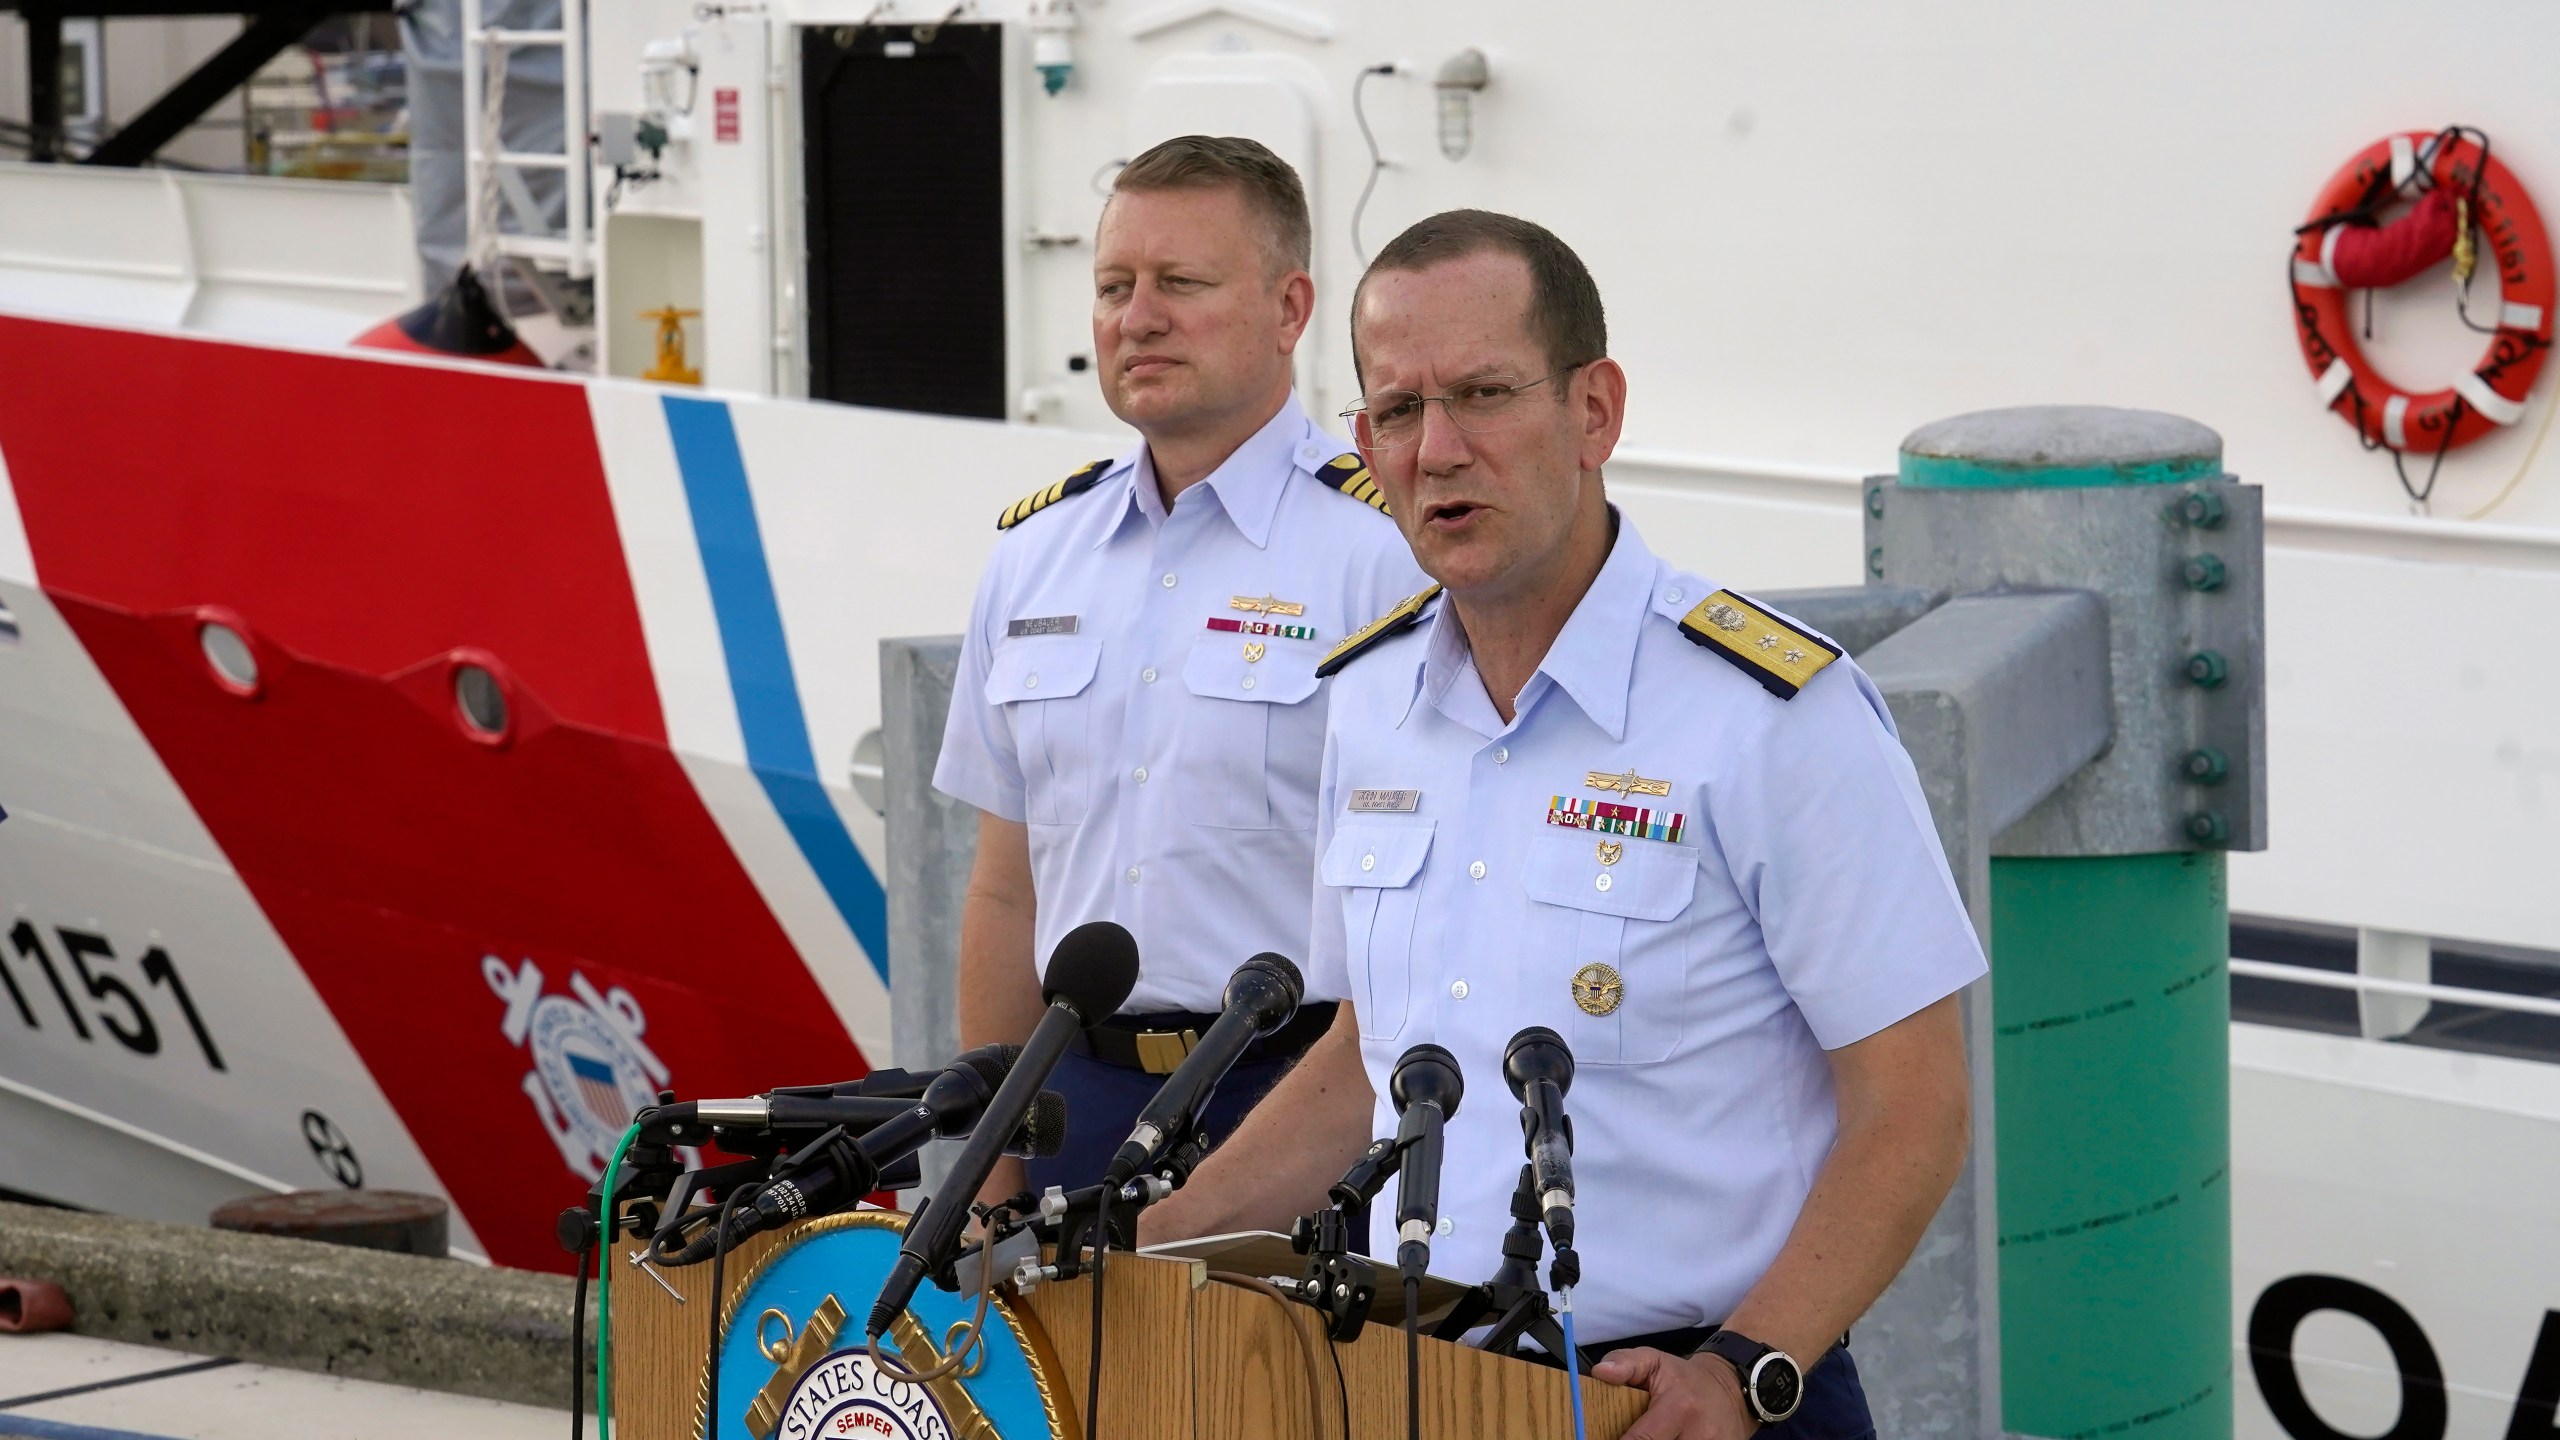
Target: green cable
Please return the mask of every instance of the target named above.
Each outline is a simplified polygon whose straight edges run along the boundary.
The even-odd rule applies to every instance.
[[[597,1342],[596,1348],[598,1440],[611,1440],[611,1394],[610,1341],[612,1320],[610,1289],[614,1255],[612,1245],[617,1237],[611,1213],[619,1166],[641,1127],[635,1120],[614,1150],[605,1172],[598,1213],[600,1255]]]

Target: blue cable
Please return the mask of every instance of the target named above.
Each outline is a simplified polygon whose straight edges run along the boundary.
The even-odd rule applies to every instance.
[[[1583,1395],[1573,1314],[1571,1286],[1557,1292],[1557,1312],[1560,1318],[1567,1352],[1564,1358],[1568,1376],[1575,1440],[1586,1440]]]

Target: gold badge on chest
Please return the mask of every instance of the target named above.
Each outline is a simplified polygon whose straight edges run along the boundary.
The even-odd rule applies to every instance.
[[[1257,663],[1264,658],[1266,651],[1265,643],[1260,641],[1252,641],[1245,644],[1243,650],[1243,658],[1248,663]]]
[[[1624,985],[1619,972],[1610,965],[1595,962],[1582,967],[1572,976],[1571,987],[1574,1001],[1582,1011],[1596,1017],[1609,1015],[1619,1007],[1624,997]]]
[[[1306,613],[1304,603],[1281,600],[1272,595],[1260,597],[1234,596],[1229,602],[1232,609],[1261,615],[1301,616]]]
[[[1602,866],[1615,866],[1623,856],[1623,842],[1615,841],[1600,841],[1597,847],[1597,857]]]

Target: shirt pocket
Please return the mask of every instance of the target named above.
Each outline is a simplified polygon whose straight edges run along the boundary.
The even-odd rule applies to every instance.
[[[986,703],[1005,707],[1026,787],[1026,819],[1033,824],[1068,824],[1083,821],[1089,809],[1094,765],[1088,733],[1094,698],[1088,693],[1097,671],[1103,642],[1099,636],[1059,635],[1006,638],[995,645],[985,686]]]
[[[1533,902],[1527,983],[1543,1009],[1548,994],[1571,1005],[1568,1043],[1578,1063],[1651,1064],[1671,1057],[1683,1034],[1689,987],[1687,946],[1677,921],[1693,900],[1699,868],[1699,847],[1548,826],[1530,844],[1524,889]],[[1580,1003],[1575,978],[1595,964],[1615,972],[1619,985],[1614,1008],[1595,1016]]]
[[[1324,722],[1323,706],[1309,703],[1322,685],[1313,671],[1321,655],[1311,642],[1206,631],[1195,637],[1183,670],[1184,685],[1195,699],[1178,739],[1176,771],[1185,785],[1195,823],[1231,829],[1311,829]]]
[[[1413,970],[1413,947],[1422,887],[1417,881],[1433,840],[1434,821],[1421,819],[1396,822],[1366,821],[1342,823],[1321,859],[1319,871],[1323,884],[1340,889],[1349,984],[1364,1039],[1394,1040],[1406,1027]]]

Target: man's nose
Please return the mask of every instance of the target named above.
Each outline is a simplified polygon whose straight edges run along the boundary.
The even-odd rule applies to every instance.
[[[1132,284],[1129,304],[1123,310],[1120,323],[1123,334],[1135,338],[1150,337],[1164,333],[1169,327],[1169,314],[1161,291],[1151,280],[1142,277]]]
[[[1438,401],[1425,401],[1421,418],[1421,431],[1415,446],[1415,464],[1423,471],[1436,474],[1446,473],[1466,463],[1472,455],[1471,437],[1455,423],[1446,404]]]

